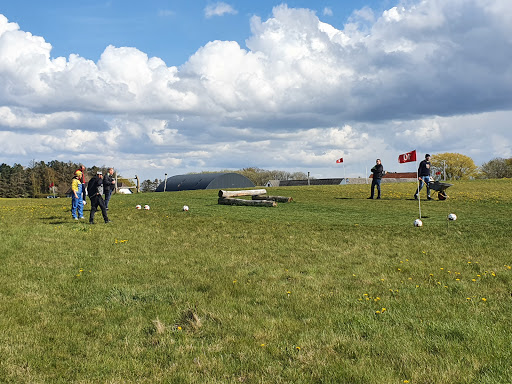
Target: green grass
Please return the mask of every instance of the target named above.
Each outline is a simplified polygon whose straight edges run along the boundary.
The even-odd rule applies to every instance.
[[[448,201],[421,201],[423,228],[412,227],[418,215],[418,203],[412,199],[414,184],[382,184],[383,200],[367,200],[369,185],[267,188],[272,195],[292,196],[295,201],[272,208],[217,205],[217,190],[113,196],[109,215],[114,223],[103,225],[100,212],[95,226],[71,220],[70,199],[0,199],[0,383],[461,383],[512,383],[511,248],[512,180],[460,181],[448,189]],[[150,211],[136,211],[135,204],[150,204]],[[459,220],[447,223],[447,214],[456,213]],[[189,212],[180,211],[185,203],[191,207]]]

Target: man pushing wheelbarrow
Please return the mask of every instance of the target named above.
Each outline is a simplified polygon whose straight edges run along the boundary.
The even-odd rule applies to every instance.
[[[413,198],[417,199],[420,192],[424,185],[426,185],[427,191],[427,200],[432,200],[431,193],[430,194],[431,189],[438,192],[438,200],[444,200],[448,197],[445,190],[453,184],[450,184],[438,181],[434,181],[430,176],[431,171],[430,166],[430,154],[426,154],[424,160],[420,162],[418,170],[418,174],[419,186]]]

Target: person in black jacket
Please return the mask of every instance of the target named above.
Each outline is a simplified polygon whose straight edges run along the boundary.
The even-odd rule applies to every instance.
[[[105,206],[108,211],[109,207],[109,201],[111,197],[112,192],[115,187],[115,178],[114,180],[113,175],[114,171],[113,168],[109,168],[108,172],[104,178],[103,181],[103,186],[105,198]]]
[[[418,174],[419,186],[414,196],[415,199],[418,199],[418,196],[425,183],[427,190],[427,200],[431,200],[429,183],[430,181],[430,154],[426,154],[425,159],[420,162],[418,170]]]
[[[372,178],[371,191],[371,196],[367,199],[373,199],[374,197],[374,193],[375,187],[377,187],[378,195],[377,194],[377,199],[381,199],[381,190],[380,186],[381,180],[385,172],[381,163],[381,159],[376,159],[376,165],[370,170],[373,174]]]
[[[98,171],[96,176],[90,180],[88,186],[87,190],[91,203],[91,208],[89,222],[90,224],[94,224],[94,217],[98,206],[100,206],[105,223],[111,222],[108,217],[107,212],[104,201],[102,197],[103,191],[103,177],[102,172]]]

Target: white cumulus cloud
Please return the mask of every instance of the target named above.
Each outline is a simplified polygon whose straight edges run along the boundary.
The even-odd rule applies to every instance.
[[[510,156],[512,136],[508,123],[512,114],[512,77],[510,53],[512,49],[512,9],[506,0],[431,0],[402,3],[379,14],[367,7],[355,11],[343,28],[337,28],[323,20],[312,10],[276,6],[267,20],[255,15],[250,20],[251,33],[244,47],[234,41],[209,41],[180,66],[168,66],[159,57],[149,57],[141,48],[107,46],[97,62],[73,54],[68,57],[52,57],[50,43],[0,16],[0,138],[4,144],[0,150],[0,162],[18,163],[35,158],[73,160],[102,164],[109,162],[127,173],[146,174],[152,179],[171,166],[179,173],[204,170],[237,169],[249,166],[297,171],[311,170],[316,177],[330,177],[336,158],[344,157],[347,170],[359,174],[364,160],[372,164],[377,156],[389,164],[396,163],[397,154],[414,149],[431,153],[448,151],[466,153],[480,163],[497,156]],[[226,3],[215,3],[205,10],[205,16],[237,12]],[[98,153],[98,144],[109,146],[104,161]]]

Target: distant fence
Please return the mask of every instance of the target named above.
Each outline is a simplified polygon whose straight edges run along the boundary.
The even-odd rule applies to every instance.
[[[118,184],[118,178],[116,173],[115,182],[116,180],[115,186],[115,190],[116,194],[118,192],[120,188],[125,188],[131,190],[135,190],[136,193],[140,193],[140,180],[138,176],[136,174],[134,178],[124,178],[122,179],[129,180],[135,180],[136,184],[136,186],[127,186],[119,187]]]

